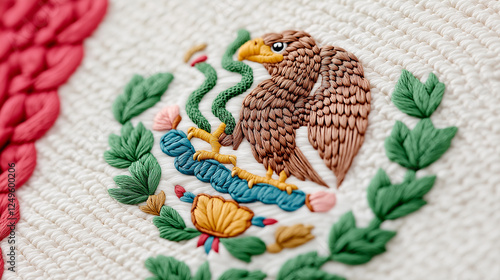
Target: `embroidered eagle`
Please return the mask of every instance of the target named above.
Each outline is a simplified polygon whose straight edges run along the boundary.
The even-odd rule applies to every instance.
[[[236,150],[245,137],[249,142],[255,159],[267,169],[266,177],[258,176],[234,166],[233,175],[247,180],[250,187],[258,183],[267,183],[290,192],[297,186],[285,183],[287,178],[293,175],[301,180],[310,180],[327,187],[327,183],[319,176],[296,144],[295,138],[297,128],[307,125],[309,142],[319,151],[320,156],[337,177],[337,187],[341,184],[355,156],[362,145],[367,127],[371,98],[368,80],[364,78],[362,65],[355,56],[341,48],[332,46],[318,47],[312,37],[306,32],[289,30],[281,33],[271,33],[245,43],[239,50],[238,59],[262,63],[272,77],[257,85],[244,100],[237,125],[231,136],[223,134],[224,127],[219,127],[212,137],[217,137],[223,144],[232,144]],[[200,152],[194,156],[199,159],[214,158],[222,159],[221,155],[207,155],[211,152]],[[311,95],[312,90],[320,74],[322,79],[320,87]],[[278,180],[271,179],[274,172],[280,176]],[[234,159],[224,161],[235,163]]]

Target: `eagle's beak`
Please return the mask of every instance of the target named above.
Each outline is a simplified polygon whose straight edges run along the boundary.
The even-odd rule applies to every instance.
[[[242,60],[246,59],[252,61],[260,63],[277,63],[283,61],[283,55],[272,52],[271,47],[264,44],[263,38],[256,38],[258,39],[251,40],[242,45],[239,50],[238,56],[238,60],[242,61]]]

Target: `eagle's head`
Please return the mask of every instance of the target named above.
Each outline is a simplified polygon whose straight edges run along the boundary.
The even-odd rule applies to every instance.
[[[301,31],[288,30],[281,33],[272,33],[266,34],[260,38],[248,41],[239,48],[238,58],[240,61],[245,59],[263,64],[272,77],[280,76],[284,76],[290,79],[308,79],[315,82],[320,71],[321,63],[320,49],[316,44],[314,40],[308,33]]]

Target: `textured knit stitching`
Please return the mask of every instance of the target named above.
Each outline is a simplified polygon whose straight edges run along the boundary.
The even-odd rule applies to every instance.
[[[1,161],[0,188],[2,194],[2,206],[0,210],[0,241],[14,230],[14,225],[19,219],[19,203],[16,197],[9,197],[8,192],[14,194],[15,188],[19,188],[31,177],[36,165],[36,151],[34,142],[45,134],[55,122],[59,113],[59,99],[56,91],[73,73],[80,64],[83,57],[83,40],[91,34],[103,19],[107,9],[107,0],[87,1],[82,0],[62,3],[49,3],[37,1],[17,2],[4,1],[0,6],[0,40],[2,44],[0,51],[0,154]],[[15,186],[8,184],[9,175],[16,174]],[[8,173],[10,163],[15,165],[15,171]],[[3,257],[0,256],[0,266],[4,266]],[[10,198],[14,200],[9,203],[3,203]],[[3,268],[0,273],[0,278],[3,274]],[[46,20],[42,25],[41,19]]]

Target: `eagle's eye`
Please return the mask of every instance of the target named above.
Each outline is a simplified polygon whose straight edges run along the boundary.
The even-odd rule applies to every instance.
[[[286,43],[278,42],[274,43],[271,47],[271,50],[275,53],[281,54],[279,53],[281,53],[286,49],[287,45]]]

